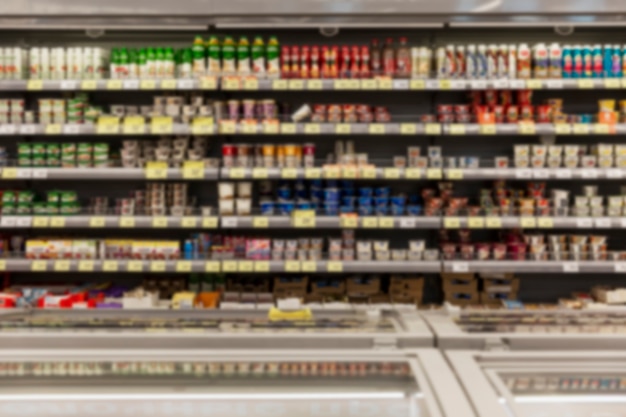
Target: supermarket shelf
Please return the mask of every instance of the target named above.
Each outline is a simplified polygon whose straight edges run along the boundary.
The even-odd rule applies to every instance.
[[[316,216],[314,227],[330,229],[337,228],[360,228],[371,229],[375,228],[392,229],[437,229],[441,227],[441,218],[434,216],[394,216],[376,217],[378,216],[352,217],[342,218],[338,216]],[[297,228],[302,227],[295,224],[293,219],[289,216],[226,216],[221,218],[221,227],[226,229],[251,228]]]
[[[114,228],[126,229],[137,228],[152,228],[159,229],[170,228],[193,229],[210,229],[217,228],[219,223],[219,218],[215,216],[122,216],[100,216],[96,215],[90,216],[85,215],[69,216],[5,216],[0,216],[0,228],[7,228],[97,228],[105,228],[109,229]]]
[[[243,179],[317,179],[321,178],[328,179],[411,179],[411,180],[423,178],[430,179],[443,179],[443,169],[435,168],[424,169],[420,168],[377,168],[367,167],[363,168],[351,167],[328,167],[324,168],[316,167],[311,168],[222,168],[220,171],[220,178]]]
[[[532,169],[522,168],[478,168],[474,169],[443,169],[445,178],[452,180],[474,179],[478,180],[489,179],[556,179],[560,180],[581,179],[621,179],[626,177],[626,169],[620,168],[543,168]]]
[[[0,172],[0,178],[4,180],[117,180],[141,180],[145,179],[160,180],[187,180],[194,179],[198,180],[207,179],[213,180],[218,179],[219,170],[217,168],[213,169],[205,169],[201,178],[194,176],[190,177],[183,169],[171,168],[163,171],[161,175],[142,168],[123,168],[119,167],[113,168],[12,168],[4,167]]]
[[[505,261],[499,261],[491,260],[481,261],[477,260],[467,261],[461,260],[451,261],[445,260],[442,268],[443,272],[451,272],[455,273],[474,272],[515,273],[622,273],[626,273],[626,262],[612,261]]]
[[[421,90],[432,91],[501,89],[533,89],[550,90],[573,89],[626,89],[626,79],[511,79],[490,80],[442,79],[337,79],[258,79],[254,77],[227,77],[220,79],[208,77],[204,79],[182,79],[148,80],[131,79],[125,80],[6,80],[0,81],[0,91],[131,91],[212,90],[219,89],[227,91],[349,91],[359,90],[370,91],[417,91]]]
[[[399,273],[422,272],[440,272],[441,261],[287,261],[252,261],[248,260],[228,261],[203,260],[153,261],[118,260],[47,260],[7,259],[0,261],[0,270],[14,272],[107,272],[114,273],[123,272],[140,273],[144,272],[157,273],[178,273],[201,272],[215,273],[219,272],[232,273]]]
[[[472,229],[507,229],[512,228],[537,229],[601,229],[626,228],[626,217],[568,217],[528,216],[471,216],[465,217],[447,216],[443,218],[443,227],[447,229],[469,228]]]

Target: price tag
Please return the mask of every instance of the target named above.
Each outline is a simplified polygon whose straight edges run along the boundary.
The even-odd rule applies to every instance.
[[[287,80],[274,80],[272,83],[272,89],[275,90],[287,90],[288,85]]]
[[[478,80],[476,81],[471,81],[470,85],[472,90],[484,90],[487,88],[487,84],[486,81]]]
[[[154,217],[152,221],[152,227],[155,228],[164,228],[168,227],[168,221],[167,217]]]
[[[328,261],[327,264],[327,272],[332,273],[339,273],[343,272],[343,262],[339,261]]]
[[[246,90],[258,90],[259,88],[259,82],[257,78],[255,77],[246,77],[243,81],[243,89]]]
[[[572,170],[570,169],[559,169],[555,170],[555,177],[561,179],[567,179],[572,178]]]
[[[299,261],[285,261],[284,264],[284,268],[285,272],[296,273],[301,271],[301,265]]]
[[[606,79],[605,78],[604,83],[605,88],[610,89],[617,89],[621,88],[621,84],[619,79]]]
[[[601,124],[597,123],[593,125],[593,132],[596,134],[609,134],[610,132],[610,128],[608,124]]]
[[[304,133],[307,134],[320,134],[321,130],[321,127],[319,123],[306,123],[304,126]]]
[[[361,89],[366,90],[376,90],[378,87],[378,83],[373,79],[363,79],[365,80],[361,80]]]
[[[258,261],[254,262],[254,272],[263,273],[271,272],[270,271],[270,263],[267,261]]]
[[[49,218],[45,217],[33,217],[32,223],[32,227],[48,227],[49,225]]]
[[[457,217],[448,217],[444,218],[444,228],[451,229],[456,229],[460,228],[460,219]]]
[[[538,217],[537,220],[537,227],[542,228],[553,228],[554,226],[554,222],[553,218],[545,217]]]
[[[50,218],[50,227],[53,228],[63,228],[65,227],[66,219],[63,217],[54,217]]]
[[[81,90],[87,91],[96,90],[97,88],[97,81],[95,80],[86,80],[81,82]]]
[[[80,260],[78,263],[78,271],[81,272],[90,272],[94,271],[94,261],[90,260]]]
[[[135,221],[134,217],[124,216],[120,218],[119,223],[119,227],[122,228],[134,228],[135,226]]]
[[[381,123],[370,123],[368,128],[369,134],[385,134],[385,125]]]
[[[361,226],[364,228],[378,228],[379,222],[377,217],[362,217],[361,220]]]
[[[496,133],[496,125],[494,124],[481,124],[479,127],[479,133],[485,135],[495,135]]]
[[[184,179],[204,179],[204,161],[184,161],[182,169],[182,175]]]
[[[449,133],[452,135],[464,135],[466,134],[465,125],[463,124],[451,124],[449,127]]]
[[[198,221],[198,217],[183,217],[181,220],[181,227],[184,228],[197,228]]]
[[[369,179],[373,179],[377,178],[377,172],[376,168],[361,168],[361,178]]]
[[[304,272],[316,272],[317,270],[317,262],[315,261],[305,261],[301,262],[301,271]]]
[[[441,124],[432,123],[428,123],[426,124],[425,125],[425,131],[426,135],[441,135],[442,131],[441,128]]]
[[[596,219],[595,220],[595,227],[598,228],[611,228],[611,219],[607,218],[598,218]]]
[[[452,85],[451,80],[445,79],[441,79],[443,80],[439,80],[439,88],[442,90],[450,90]]]
[[[536,218],[534,217],[521,217],[520,220],[520,226],[523,228],[535,228],[537,224],[536,223]]]
[[[325,168],[324,169],[324,178],[329,179],[336,179],[340,178],[341,174],[340,168],[336,167],[327,167]]]
[[[100,228],[105,227],[105,224],[106,222],[104,217],[91,217],[89,223],[89,227],[94,228]]]
[[[485,227],[485,219],[482,217],[468,217],[467,222],[469,228],[472,229],[480,229]]]
[[[546,179],[550,177],[550,171],[546,169],[537,169],[533,170],[533,177],[539,179]]]
[[[530,122],[522,122],[518,123],[518,130],[519,134],[526,135],[534,135],[536,132],[536,128],[534,123]]]
[[[211,117],[198,116],[193,119],[191,127],[191,131],[193,135],[208,135],[213,134],[214,130],[215,130],[214,119]]]
[[[44,134],[49,135],[59,135],[61,134],[63,130],[63,126],[60,124],[50,124],[45,126]]]
[[[207,261],[205,264],[205,272],[212,273],[216,273],[221,271],[221,265],[219,261]]]
[[[395,226],[395,219],[392,217],[380,217],[379,220],[379,227],[382,228],[394,228]]]
[[[316,220],[314,216],[312,217],[295,217],[293,220],[293,226],[296,228],[314,228],[316,224]]]
[[[166,262],[164,261],[152,261],[150,264],[150,271],[153,272],[158,272],[156,273],[165,272],[166,270]]]
[[[167,179],[167,163],[165,162],[152,161],[146,163],[145,174],[146,179]]]
[[[254,265],[253,261],[239,261],[238,264],[238,272],[246,273],[250,273],[254,271]]]
[[[423,90],[427,87],[426,86],[425,80],[420,80],[422,79],[418,80],[410,80],[409,88],[412,90]]]
[[[237,228],[238,226],[238,218],[236,217],[222,217],[222,227],[227,228]]]
[[[592,228],[593,226],[593,222],[591,218],[580,218],[576,219],[577,228]]]
[[[284,168],[282,169],[281,170],[281,178],[286,179],[293,179],[297,178],[298,174],[298,170],[295,168]]]
[[[78,86],[78,84],[76,81],[70,80],[65,80],[60,82],[60,89],[65,91],[72,90],[76,90]]]
[[[17,178],[17,169],[15,168],[4,168],[2,171],[2,178],[5,179],[13,179]]]
[[[39,91],[43,89],[43,81],[41,80],[28,80],[27,85],[27,90],[30,91]]]
[[[69,260],[58,260],[54,262],[54,271],[57,272],[67,272],[70,270],[70,266],[71,264]]]
[[[134,135],[145,134],[145,119],[140,116],[129,116],[124,119],[123,128],[123,134]]]
[[[289,90],[303,90],[304,88],[304,81],[299,79],[295,79],[293,80],[289,80],[288,85]]]
[[[189,261],[177,261],[176,264],[176,272],[183,273],[188,273],[192,271],[192,263]]]
[[[626,262],[616,262],[614,266],[614,272],[618,273],[622,273],[626,272]]]
[[[22,168],[17,170],[17,178],[23,179],[27,179],[32,178],[32,172],[34,172],[30,169],[29,169]]]
[[[585,124],[577,123],[573,125],[573,133],[578,135],[583,134],[585,134],[583,135],[589,134],[590,124]]]
[[[202,228],[205,229],[214,229],[218,227],[218,217],[204,217],[202,223]]]
[[[244,168],[230,168],[228,172],[231,179],[241,179],[245,178],[246,173],[246,169]]]
[[[385,79],[379,79],[378,82],[378,89],[383,90],[389,90],[393,89],[393,83],[391,79]]]
[[[105,272],[117,272],[118,270],[118,262],[113,260],[106,260],[102,262],[102,270]]]
[[[588,79],[579,79],[577,85],[578,83],[578,88],[583,89],[590,89],[594,88],[594,80]]]
[[[540,89],[543,87],[542,82],[541,80],[535,79],[529,79],[531,80],[527,80],[526,85],[528,89]]]
[[[508,82],[510,81],[504,80],[497,80],[495,81],[494,82],[494,89],[499,90],[512,88],[513,89],[524,89],[525,87],[523,80],[515,81],[511,81],[511,83]]]
[[[341,217],[340,220],[340,227],[345,228],[357,228],[358,226],[358,218],[356,217]]]
[[[547,80],[546,83],[546,87],[549,89],[563,89],[563,83],[561,80],[555,79],[553,80]]]
[[[322,80],[308,80],[307,83],[307,89],[310,90],[322,90],[323,88],[323,84]]]
[[[305,168],[304,174],[306,179],[317,179],[321,178],[322,169],[318,168]]]
[[[554,125],[556,135],[567,135],[571,134],[571,125],[569,124],[563,123],[559,123]]]
[[[406,168],[405,171],[405,178],[408,179],[420,179],[421,177],[421,169],[417,168]]]
[[[452,262],[452,272],[459,273],[465,273],[469,272],[469,264],[466,262]]]
[[[342,177],[345,179],[355,179],[357,176],[357,168],[355,167],[344,167],[342,170]]]
[[[252,178],[259,179],[265,179],[269,177],[269,173],[267,168],[253,168],[252,171]]]
[[[151,133],[159,135],[168,135],[173,133],[173,120],[171,117],[158,116],[152,117],[151,124]]]
[[[96,134],[105,134],[110,135],[119,133],[119,118],[111,116],[101,116],[98,120],[96,128]]]
[[[340,123],[342,124],[337,124],[335,128],[335,133],[338,134],[350,134],[351,132],[351,126],[352,125],[348,124]]]
[[[166,80],[162,80],[161,83],[161,89],[166,90],[175,90],[177,87],[177,80],[173,79],[168,79]]]
[[[221,120],[219,123],[219,132],[223,134],[235,134],[237,130],[236,123],[232,120]]]
[[[453,180],[459,180],[463,179],[463,170],[459,169],[451,169],[447,170],[447,178]]]
[[[350,87],[349,86],[348,80],[335,80],[333,84],[334,89],[337,90],[346,90]]]
[[[36,134],[38,130],[36,125],[28,124],[27,125],[23,125],[19,126],[19,133],[22,135],[32,135]],[[7,125],[7,129],[9,128]]]
[[[48,270],[47,269],[47,261],[43,260],[33,260],[31,264],[31,270],[34,271],[39,272]]]
[[[141,80],[140,83],[140,89],[143,90],[152,90],[156,89],[156,81],[154,80]]]
[[[295,135],[296,133],[296,127],[295,123],[281,123],[280,126],[280,133],[284,135]]]
[[[521,179],[528,179],[532,178],[532,170],[528,169],[517,169],[515,173],[516,173],[516,178]]]
[[[257,134],[258,132],[258,128],[256,123],[250,122],[245,122],[241,124],[241,133],[246,134]]]
[[[623,171],[620,169],[607,169],[606,172],[606,178],[611,179],[619,179],[623,178]]]
[[[598,171],[595,169],[583,169],[585,170],[581,170],[581,177],[587,179],[593,179],[598,178]]]
[[[400,125],[400,134],[405,135],[415,135],[417,132],[417,127],[415,124],[409,123],[403,123],[401,124]]]
[[[106,83],[106,89],[109,90],[121,90],[122,88],[122,80],[108,80]]]
[[[122,85],[124,90],[138,90],[139,88],[139,80],[123,80]]]
[[[127,264],[127,271],[130,272],[142,272],[143,270],[143,261],[128,261]]]
[[[412,229],[416,227],[416,219],[414,218],[408,218],[404,217],[406,218],[400,218],[399,227],[402,228],[408,228]]]
[[[436,168],[428,168],[426,174],[428,175],[426,175],[428,179],[435,179],[435,180],[443,178],[442,177],[442,169]]]
[[[237,272],[238,270],[238,265],[237,261],[225,260],[226,261],[222,261],[222,271],[225,272]]]
[[[6,227],[10,228],[11,227],[15,227],[16,225],[17,220],[16,219],[14,216],[2,216],[0,219],[0,224],[2,227]]]
[[[563,272],[568,273],[578,273],[579,271],[579,263],[577,262],[563,262],[562,264]]]
[[[387,179],[399,179],[400,177],[400,172],[398,168],[384,168],[383,173],[384,178]]]
[[[486,228],[497,229],[503,228],[502,227],[502,222],[501,218],[495,217],[486,217],[485,222]]]
[[[19,216],[16,220],[16,226],[19,227],[31,227],[32,223],[32,218],[29,216]]]
[[[252,220],[252,226],[255,228],[268,228],[269,226],[269,218],[267,217],[254,217]]]

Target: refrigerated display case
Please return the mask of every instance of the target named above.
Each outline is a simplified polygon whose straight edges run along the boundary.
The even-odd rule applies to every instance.
[[[482,417],[519,417],[544,415],[554,417],[623,416],[626,409],[626,356],[621,352],[612,351],[604,352],[566,352],[562,351],[542,352],[485,352],[451,351],[446,354],[465,391],[468,395],[476,414]]]
[[[0,317],[0,348],[5,349],[33,348],[43,346],[52,349],[69,349],[73,348],[90,349],[116,348],[137,349],[163,349],[174,348],[193,349],[304,348],[317,348],[368,349],[382,347],[405,348],[434,347],[434,338],[428,327],[417,313],[391,310],[380,311],[334,310],[312,310],[309,318],[296,320],[269,316],[266,310],[48,310],[4,312]]]
[[[545,350],[626,349],[626,310],[619,308],[608,308],[597,310],[566,310],[562,309],[530,310],[462,310],[454,309],[426,312],[421,315],[434,332],[437,346],[443,349],[480,349]]]
[[[0,414],[4,417],[49,417],[60,414],[87,417],[107,415],[118,416],[229,416],[319,416],[474,417],[470,406],[441,354],[435,350],[395,351],[360,351],[345,349],[324,351],[265,351],[253,350],[222,353],[191,350],[182,355],[177,351],[154,350],[34,351],[3,351],[0,355],[0,371],[4,384],[0,391]]]

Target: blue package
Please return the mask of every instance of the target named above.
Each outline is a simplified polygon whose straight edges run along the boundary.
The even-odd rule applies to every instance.
[[[380,205],[382,206],[376,206],[375,211],[376,215],[383,216],[388,214],[389,210],[388,206],[384,206]]]
[[[393,205],[391,207],[391,214],[395,216],[400,216],[404,214],[405,212],[405,206]]]
[[[264,200],[260,202],[261,215],[273,215],[274,213],[275,205],[273,201],[268,200]]]
[[[345,196],[341,198],[341,201],[343,205],[347,205],[354,206],[355,204],[356,198],[352,196]]]
[[[358,198],[358,202],[359,206],[371,206],[373,203],[373,199],[369,196],[363,196]]]
[[[390,200],[392,205],[405,205],[406,203],[406,197],[404,196],[392,196]]]
[[[295,203],[292,201],[283,201],[279,203],[279,205],[280,213],[284,215],[290,215],[293,211],[295,208]]]
[[[324,200],[328,202],[334,202],[338,203],[339,201],[340,195],[339,189],[335,188],[325,188],[324,191]]]
[[[313,208],[311,202],[310,202],[307,200],[298,200],[296,203],[296,209],[301,210],[310,210]]]
[[[345,188],[343,189],[342,190],[342,195],[344,196],[348,196],[352,197],[355,196],[355,189],[353,188]]]
[[[414,216],[418,216],[421,215],[422,211],[422,205],[410,204],[406,206],[407,214]]]
[[[325,203],[324,206],[324,210],[327,215],[335,216],[339,214],[339,205],[334,203]]]
[[[372,197],[373,195],[373,189],[370,187],[360,187],[358,190],[358,192],[360,197]]]
[[[291,199],[292,193],[291,189],[286,187],[281,187],[277,190],[277,194],[279,198],[284,199]]]
[[[373,206],[369,205],[362,205],[358,207],[358,214],[361,216],[369,216],[373,214],[374,210]]]
[[[340,213],[344,214],[357,212],[356,211],[354,206],[346,206],[342,205],[340,208]]]
[[[389,197],[390,193],[390,187],[377,187],[375,190],[375,196],[378,197]]]
[[[375,204],[377,207],[380,206],[386,206],[389,204],[389,200],[388,197],[376,197],[375,199],[374,197]]]

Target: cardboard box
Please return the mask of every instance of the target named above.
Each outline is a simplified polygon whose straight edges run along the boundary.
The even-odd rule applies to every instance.
[[[328,279],[326,280],[315,280],[311,282],[311,294],[324,295],[333,295],[331,296],[345,295],[346,291],[346,283],[345,279]]]
[[[479,294],[477,292],[473,293],[453,292],[445,294],[444,300],[454,305],[462,306],[467,305],[478,304],[480,300]]]
[[[478,281],[474,280],[470,281],[465,281],[447,280],[443,282],[443,289],[444,293],[471,293],[473,294],[478,292]]]
[[[279,292],[291,291],[306,294],[308,285],[308,277],[275,277],[274,280],[274,293]]]
[[[480,295],[480,302],[483,304],[487,304],[489,305],[496,304],[500,305],[502,302],[502,300],[517,300],[517,292],[497,293],[488,293],[482,292]]]
[[[412,293],[418,293],[423,291],[424,283],[424,277],[410,277],[392,276],[390,279],[389,289],[389,293],[399,293],[401,292],[409,294]]]
[[[474,273],[441,273],[441,276],[442,280],[447,281],[451,280],[458,281],[470,281],[475,279],[476,277]]]
[[[391,295],[390,298],[391,303],[400,304],[412,304],[417,305],[421,304],[421,302],[423,297],[421,294],[418,296],[406,296],[402,295],[398,296]]]
[[[494,293],[519,292],[520,280],[516,278],[515,279],[505,280],[483,279],[483,291],[485,292]]]
[[[381,292],[380,285],[380,278],[376,277],[360,277],[356,278],[347,278],[347,294],[351,297],[362,297],[377,294]]]

